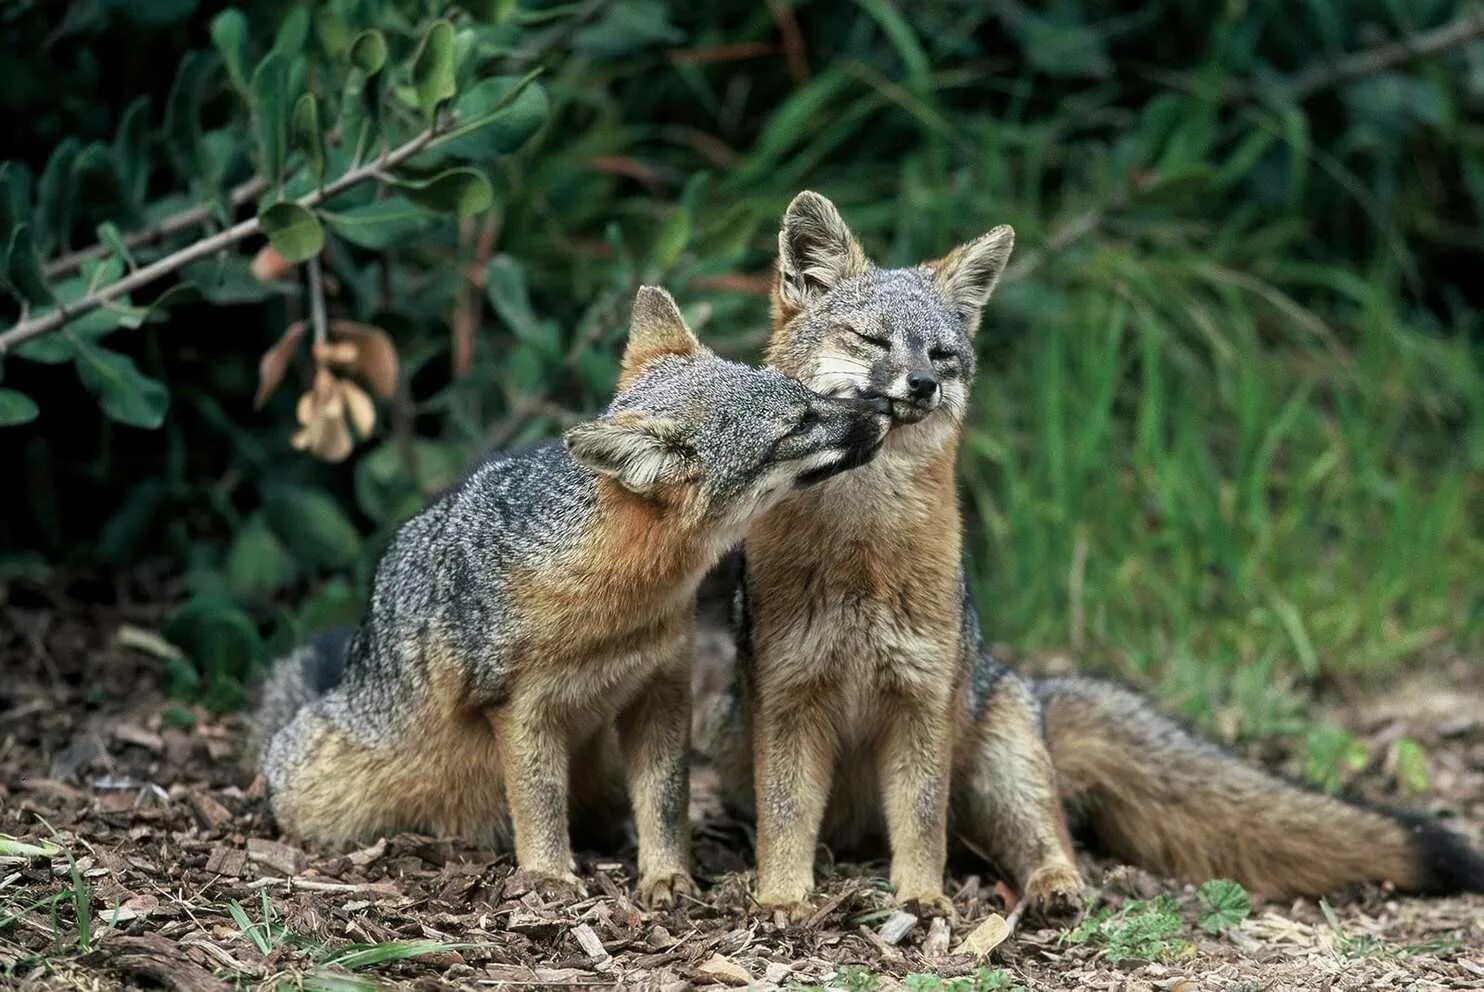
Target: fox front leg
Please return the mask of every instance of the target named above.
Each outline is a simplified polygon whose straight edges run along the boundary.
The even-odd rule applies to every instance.
[[[567,730],[539,708],[515,703],[490,717],[502,745],[504,784],[514,836],[517,867],[581,894],[583,889],[576,876],[569,831],[568,804],[570,749]]]
[[[618,716],[617,726],[638,841],[639,880],[638,895],[640,902],[651,907],[671,906],[681,896],[697,892],[690,873],[689,775],[690,677],[687,652],[680,652]]]
[[[808,914],[807,898],[813,887],[813,865],[815,848],[832,783],[834,756],[828,713],[817,699],[803,702],[764,698],[757,707],[753,733],[757,830],[758,900],[764,907],[797,919]]]
[[[914,698],[903,695],[882,708],[890,714],[875,754],[892,854],[891,880],[899,902],[914,903],[929,913],[953,915],[952,905],[943,892],[947,844],[947,817],[951,770],[951,721],[946,700]]]

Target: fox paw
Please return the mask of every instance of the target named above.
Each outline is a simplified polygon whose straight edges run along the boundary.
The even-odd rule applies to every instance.
[[[797,926],[803,924],[813,915],[815,907],[805,901],[790,901],[775,903],[764,903],[762,907],[765,914],[776,926],[783,927]]]
[[[957,919],[957,912],[952,902],[946,895],[940,892],[922,892],[897,895],[897,902],[920,917],[943,917],[951,923]]]
[[[568,902],[587,898],[588,892],[578,877],[572,872],[550,872],[529,870],[536,889],[546,901]]]
[[[664,872],[640,880],[637,889],[637,898],[641,905],[651,909],[662,909],[672,907],[684,896],[694,896],[699,891],[689,873],[682,871]]]
[[[1048,920],[1071,919],[1083,909],[1083,881],[1078,871],[1070,865],[1052,865],[1036,869],[1026,882],[1023,897],[1029,910]]]

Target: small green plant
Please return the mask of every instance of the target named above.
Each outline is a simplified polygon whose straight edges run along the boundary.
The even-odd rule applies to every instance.
[[[1129,959],[1162,960],[1174,957],[1189,950],[1190,944],[1180,936],[1184,928],[1174,900],[1166,895],[1149,901],[1135,900],[1115,912],[1104,909],[1090,916],[1064,937],[1065,941],[1072,944],[1090,943],[1101,947],[1105,955],[1116,960]]]
[[[1205,933],[1217,934],[1244,921],[1251,912],[1250,896],[1242,885],[1234,881],[1222,879],[1213,879],[1202,884],[1197,891],[1204,910],[1198,924]]]
[[[971,975],[949,978],[922,973],[908,974],[903,981],[903,987],[910,992],[1024,992],[1024,987],[1017,984],[1001,969],[980,968]]]
[[[1365,746],[1342,727],[1331,724],[1319,724],[1308,730],[1305,741],[1307,757],[1305,773],[1308,780],[1328,792],[1336,792],[1343,786],[1348,777],[1365,766],[1368,756]]]
[[[881,983],[879,976],[862,966],[850,966],[840,970],[838,977],[838,983],[848,992],[873,992],[880,987]]]
[[[1422,745],[1412,738],[1404,737],[1395,741],[1390,748],[1388,764],[1391,768],[1397,785],[1404,797],[1413,798],[1427,791],[1430,785],[1430,776],[1426,752]]]

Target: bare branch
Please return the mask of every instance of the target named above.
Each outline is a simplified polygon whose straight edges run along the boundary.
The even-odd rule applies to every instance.
[[[65,306],[61,305],[39,317],[22,321],[0,335],[0,356],[5,354],[27,341],[58,329],[68,323],[193,262],[219,252],[261,232],[259,221],[254,217],[209,237],[199,240]],[[440,137],[446,127],[435,125],[397,148],[383,153],[378,159],[352,169],[325,186],[300,198],[297,202],[308,209],[394,167],[423,150]]]
[[[210,206],[202,204],[171,215],[153,225],[131,232],[124,236],[124,244],[131,250],[145,246],[205,223],[210,217]],[[60,256],[48,262],[44,268],[45,275],[52,279],[68,275],[79,269],[84,262],[105,257],[110,249],[100,243],[81,250]],[[262,177],[256,177],[240,184],[231,191],[229,197],[232,207],[236,208],[261,196],[269,187],[269,181]]]

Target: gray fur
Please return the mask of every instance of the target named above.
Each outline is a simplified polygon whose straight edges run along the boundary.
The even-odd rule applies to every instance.
[[[843,470],[870,458],[884,432],[884,418],[869,404],[826,399],[781,373],[726,361],[701,348],[692,354],[652,360],[595,422],[607,428],[570,437],[571,452],[557,441],[487,459],[454,488],[400,527],[376,569],[366,615],[343,649],[343,674],[331,685],[319,676],[327,652],[311,645],[287,656],[270,678],[258,720],[260,734],[269,742],[261,761],[271,794],[285,789],[314,728],[327,722],[366,747],[389,747],[407,735],[430,682],[429,645],[451,644],[468,663],[473,706],[499,705],[511,690],[513,648],[522,633],[510,583],[523,567],[539,564],[546,571],[593,566],[575,558],[598,509],[598,474],[626,474],[634,446],[604,447],[604,440],[637,423],[642,431],[663,423],[662,442],[677,461],[673,481],[684,481],[716,541],[716,557],[740,539],[751,517],[818,473]],[[691,580],[698,585],[709,562],[703,562]]]

